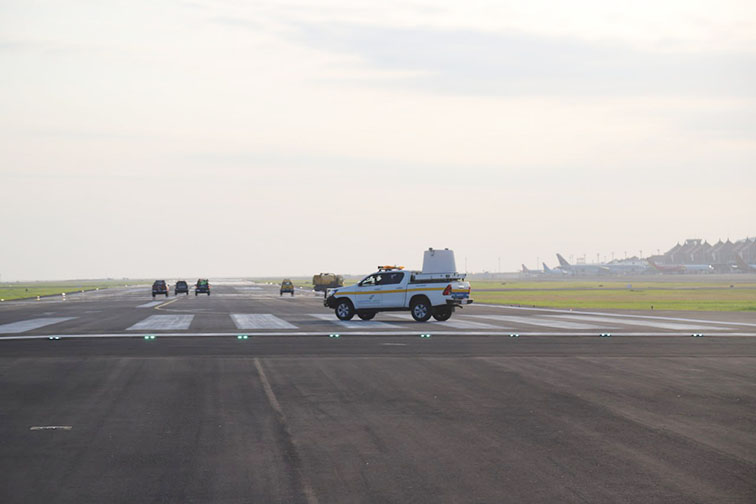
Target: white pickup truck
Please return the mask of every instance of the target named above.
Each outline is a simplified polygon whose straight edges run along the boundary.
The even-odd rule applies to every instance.
[[[364,320],[371,320],[378,312],[409,310],[415,320],[421,322],[429,320],[431,316],[440,321],[448,320],[456,308],[474,302],[470,297],[470,283],[463,280],[466,276],[455,272],[453,252],[447,249],[443,250],[429,250],[425,252],[423,271],[404,271],[401,267],[387,266],[379,267],[377,272],[367,276],[357,284],[328,290],[323,304],[329,308],[333,308],[337,317],[342,320],[350,320],[356,315]],[[436,271],[443,268],[447,271]]]

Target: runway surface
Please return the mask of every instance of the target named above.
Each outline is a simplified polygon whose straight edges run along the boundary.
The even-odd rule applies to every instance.
[[[457,312],[450,321],[417,324],[404,313],[379,314],[373,321],[339,322],[312,292],[280,297],[275,287],[233,282],[216,286],[211,296],[152,299],[147,289],[129,288],[0,304],[0,502],[492,502],[756,502],[756,313],[595,312],[475,306]]]

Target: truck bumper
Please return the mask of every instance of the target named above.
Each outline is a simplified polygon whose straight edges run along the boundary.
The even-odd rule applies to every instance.
[[[324,298],[324,306],[328,308],[335,308],[335,302],[336,300],[334,296],[329,296],[331,297]]]
[[[447,305],[458,306],[468,305],[473,303],[473,299],[450,299],[446,300]]]

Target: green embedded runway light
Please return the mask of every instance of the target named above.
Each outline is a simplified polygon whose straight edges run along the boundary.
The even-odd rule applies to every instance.
[[[430,338],[431,336],[431,334],[425,333],[419,335],[421,336],[419,337],[424,338]]]
[[[611,337],[611,333],[602,333],[601,332],[600,337]]]
[[[239,334],[241,335],[237,335],[237,339],[240,340],[244,340],[248,339],[248,335],[246,334]]]
[[[508,336],[511,338],[519,338],[519,334],[515,333],[512,333]]]
[[[154,334],[152,335],[145,335],[144,338],[146,340],[153,340],[157,337]]]
[[[694,337],[701,337],[705,336],[701,333],[695,333],[690,336]]]
[[[51,340],[60,340],[60,336],[49,336],[48,339]]]
[[[339,338],[340,336],[340,334],[334,333],[330,334],[329,333],[329,338]]]

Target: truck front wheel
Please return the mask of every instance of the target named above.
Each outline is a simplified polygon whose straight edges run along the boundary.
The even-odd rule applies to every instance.
[[[453,312],[452,307],[443,306],[445,307],[439,307],[433,310],[433,317],[438,321],[444,321],[448,320],[451,316]]]
[[[337,302],[335,309],[336,315],[338,319],[347,321],[352,319],[355,313],[353,305],[348,299],[342,299]]]
[[[424,297],[420,297],[412,301],[410,308],[411,314],[414,320],[420,322],[424,322],[429,320],[432,314],[432,308],[428,299]]]

